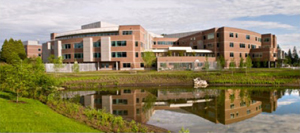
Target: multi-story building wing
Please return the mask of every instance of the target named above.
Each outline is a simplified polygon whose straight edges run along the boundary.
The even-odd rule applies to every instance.
[[[242,29],[226,27],[214,28],[206,30],[172,34],[159,35],[146,31],[141,25],[118,25],[102,22],[96,22],[87,25],[83,25],[80,30],[71,31],[60,33],[52,33],[50,41],[43,44],[43,61],[47,63],[49,55],[61,56],[64,63],[72,63],[76,61],[80,63],[94,63],[98,70],[144,70],[143,52],[150,51],[154,52],[157,58],[156,66],[157,70],[186,69],[200,70],[204,67],[204,62],[208,61],[211,69],[216,68],[216,59],[223,56],[226,62],[226,67],[229,67],[229,63],[234,60],[238,66],[241,58],[246,59],[249,55],[255,65],[259,63],[267,62],[268,66],[276,66],[275,62],[278,58],[276,36],[271,34],[262,34]]]
[[[276,36],[271,34],[264,34],[262,35],[258,33],[251,31],[236,28],[226,27],[219,28],[214,28],[202,31],[197,32],[193,34],[180,38],[178,45],[183,46],[189,46],[195,49],[207,49],[213,51],[215,57],[223,56],[226,61],[226,67],[229,67],[229,62],[234,60],[238,66],[241,58],[246,59],[249,55],[254,62],[261,62],[265,61],[271,64],[272,62],[275,67],[275,62],[277,58],[277,47]],[[168,37],[168,35],[165,36]]]
[[[24,46],[25,52],[27,56],[27,58],[41,57],[42,55],[42,45],[38,43],[40,42],[36,41],[33,41],[30,40],[22,42]]]

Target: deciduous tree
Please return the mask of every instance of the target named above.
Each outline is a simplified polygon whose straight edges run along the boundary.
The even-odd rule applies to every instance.
[[[154,53],[152,52],[144,52],[142,58],[143,58],[145,67],[150,68],[151,68],[151,66],[155,63],[156,59],[156,57]]]

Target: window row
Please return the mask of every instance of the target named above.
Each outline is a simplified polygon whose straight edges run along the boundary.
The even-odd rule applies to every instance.
[[[127,57],[127,53],[125,52],[112,52],[111,54],[112,58],[120,58]]]
[[[126,99],[113,99],[113,104],[126,104],[124,105],[128,104],[128,100]]]
[[[249,48],[253,49],[256,49],[256,45],[250,44],[248,44],[248,48],[251,49]],[[246,44],[242,43],[240,43],[240,48],[246,48]],[[232,42],[230,42],[229,45],[230,47],[234,47],[234,43]]]
[[[61,39],[61,40],[65,39],[80,38],[88,37],[101,36],[106,36],[115,35],[119,35],[119,33],[117,32],[112,32],[110,33],[96,33],[81,35],[76,35],[70,36],[60,37],[56,37],[56,39]]]
[[[79,59],[83,58],[83,53],[75,53],[74,56],[75,59]],[[63,57],[63,59],[71,59],[71,54],[64,54]]]
[[[126,46],[126,41],[112,41],[111,43],[112,47]]]
[[[175,45],[176,43],[177,42],[167,41],[158,41],[157,44],[160,45]]]
[[[253,58],[262,58],[263,54],[261,53],[255,53],[257,54],[252,54],[252,59]],[[232,51],[230,54],[230,57],[234,57],[234,53]],[[245,57],[247,57],[248,56],[248,53],[245,53]],[[239,57],[242,57],[242,53],[241,54],[240,52]],[[273,56],[276,57],[276,53],[274,53]],[[249,57],[250,56],[251,56],[250,54]]]
[[[235,38],[233,37],[238,38],[238,33],[233,34],[235,33],[229,33],[229,37],[233,38]],[[255,41],[261,42],[261,38],[255,37]],[[247,35],[244,37],[248,40],[252,39],[250,37],[250,36],[251,35]]]
[[[75,43],[74,46],[75,49],[82,48],[83,48],[83,43],[81,42],[79,43]]]
[[[116,115],[120,115],[127,116],[128,115],[128,111],[126,110],[113,110],[113,114]]]
[[[125,35],[132,35],[132,31],[123,31],[122,34]]]
[[[79,48],[83,48],[83,43],[82,42],[80,43],[76,43],[74,44],[74,48],[78,49]],[[62,49],[71,49],[71,44],[63,44],[62,47]],[[101,42],[99,41],[95,42],[93,42],[93,47],[101,47]]]
[[[78,59],[79,58],[83,58],[83,53],[76,53],[73,55],[75,56],[73,57]],[[71,59],[71,54],[63,54],[63,59]],[[94,58],[101,58],[101,53],[94,53]]]

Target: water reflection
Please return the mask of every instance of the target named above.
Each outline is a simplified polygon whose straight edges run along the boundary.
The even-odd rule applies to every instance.
[[[99,109],[104,109],[108,112],[116,115],[120,115],[127,119],[132,119],[145,124],[157,110],[166,110],[174,112],[193,114],[214,123],[219,123],[226,125],[246,120],[254,117],[263,112],[271,113],[277,110],[277,101],[286,94],[284,89],[270,90],[262,90],[232,89],[176,89],[124,89],[105,91],[88,91],[66,92],[63,95],[64,98],[73,98],[76,96],[80,97],[80,103],[84,106]]]

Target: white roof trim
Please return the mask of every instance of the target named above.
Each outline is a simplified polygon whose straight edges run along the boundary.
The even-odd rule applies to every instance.
[[[211,50],[197,49],[193,49],[190,47],[170,47],[167,49],[156,49],[148,50],[146,51],[151,51],[155,53],[162,53],[170,51],[176,51],[176,50],[180,51],[184,51],[188,53],[194,53],[192,52],[197,53],[212,53],[212,52]]]
[[[119,30],[119,26],[115,26],[117,27],[105,27],[99,28],[87,29],[83,29],[71,31],[61,33],[57,33],[56,37],[66,36],[70,35],[81,34],[92,33],[107,32],[117,31]]]
[[[152,37],[159,38],[165,38],[163,36],[155,34],[156,33],[148,32]]]
[[[174,51],[178,50],[185,51],[189,53],[191,52],[200,53],[212,53],[212,51],[211,50],[197,49],[193,49],[190,47],[169,47],[169,50]]]
[[[157,53],[168,52],[168,50],[166,49],[155,49],[153,50],[152,51],[152,52]]]

